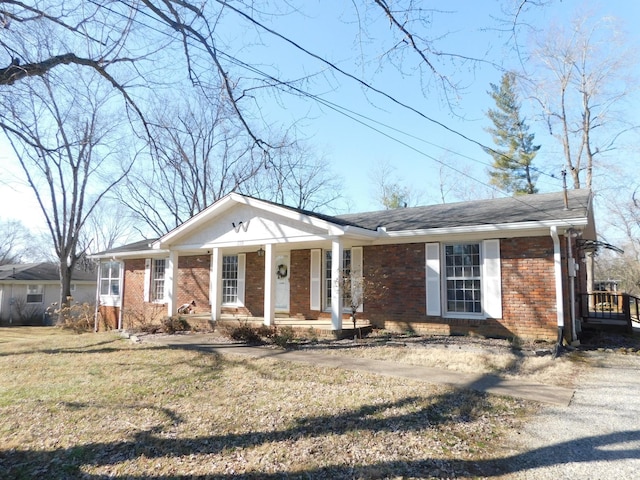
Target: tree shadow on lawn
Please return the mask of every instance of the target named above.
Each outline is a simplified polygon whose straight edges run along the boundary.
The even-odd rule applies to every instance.
[[[484,415],[483,410],[473,411],[474,400],[480,404],[485,396],[462,389],[455,389],[428,401],[423,397],[407,397],[395,402],[362,405],[361,407],[334,415],[304,417],[289,428],[187,438],[167,438],[162,436],[165,427],[161,425],[135,433],[129,440],[109,443],[89,443],[50,451],[14,449],[0,452],[0,478],[84,478],[88,479],[119,478],[112,475],[89,475],[82,467],[109,466],[125,462],[132,463],[141,458],[179,458],[185,456],[214,454],[304,438],[319,438],[329,435],[339,435],[354,431],[389,432],[427,430],[446,424],[472,422],[476,415]],[[372,461],[366,464],[335,464],[295,471],[282,470],[274,472],[255,471],[247,473],[195,475],[157,475],[147,471],[139,476],[127,474],[126,478],[146,478],[150,475],[157,479],[201,479],[208,478],[225,479],[338,478],[382,478],[402,475],[409,476],[454,477],[480,475],[489,477],[533,469],[537,467],[577,462],[611,461],[640,458],[640,448],[614,449],[609,447],[631,441],[640,441],[640,430],[630,430],[598,436],[585,437],[501,458],[487,458],[474,461],[464,459],[428,458],[417,460]],[[411,412],[387,417],[380,417],[387,411],[422,403],[430,402]],[[161,408],[171,427],[183,422],[182,418],[171,409]],[[74,409],[81,409],[89,406],[71,402],[67,406]],[[141,408],[139,404],[121,408]]]
[[[90,353],[111,353],[121,351],[123,350],[121,348],[113,347],[104,347],[108,345],[123,341],[123,339],[117,337],[112,339],[92,343],[77,347],[42,348],[12,352],[0,352],[0,357],[16,356],[21,355],[30,355],[39,353],[50,354],[75,353],[83,354]],[[153,347],[143,347],[146,348],[158,348],[155,346]]]

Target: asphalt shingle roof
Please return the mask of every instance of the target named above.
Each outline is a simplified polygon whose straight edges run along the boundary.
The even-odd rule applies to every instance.
[[[57,263],[43,262],[41,263],[19,264],[14,264],[0,265],[0,281],[12,280],[23,281],[59,281],[60,277]],[[72,273],[72,281],[96,281],[97,274],[94,272],[81,271],[77,270]]]
[[[406,208],[342,215],[338,218],[353,225],[373,230],[383,226],[388,231],[397,231],[461,227],[466,226],[561,220],[587,216],[589,212],[589,200],[590,192],[586,190],[572,190],[567,192],[568,198],[568,208],[565,208],[562,192],[556,193],[529,195],[474,201]]]
[[[519,196],[473,201],[405,208],[332,216],[269,202],[278,207],[287,209],[341,226],[353,226],[374,231],[383,226],[388,231],[405,231],[527,222],[559,221],[589,216],[590,200],[590,190],[567,190],[568,208],[565,208],[563,192]],[[114,254],[147,250],[156,239],[146,239],[96,254]]]

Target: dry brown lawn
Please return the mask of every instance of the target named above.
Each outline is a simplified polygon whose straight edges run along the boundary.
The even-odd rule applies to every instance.
[[[519,427],[538,406],[517,400],[412,381],[264,359],[259,360],[163,347],[146,341],[136,344],[109,333],[79,335],[51,328],[0,329],[0,478],[25,479],[181,478],[254,479],[309,478],[313,479],[426,478],[479,478],[490,469],[506,431]],[[391,360],[423,363],[435,352],[425,348],[422,357],[410,347],[386,346],[375,353]],[[492,372],[509,369],[492,356],[481,366]],[[341,354],[374,355],[372,348],[342,349]],[[448,368],[465,368],[471,357],[454,360],[451,354]]]

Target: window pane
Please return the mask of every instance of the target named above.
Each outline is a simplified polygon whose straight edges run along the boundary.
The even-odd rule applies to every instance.
[[[222,275],[222,302],[225,304],[237,303],[238,295],[238,255],[230,255],[228,256],[223,256]]]
[[[120,263],[115,261],[108,261],[106,262],[102,262],[101,267],[100,290],[100,295],[119,295],[119,285]]]
[[[165,279],[165,273],[166,263],[165,259],[154,259],[152,269],[152,278],[151,289],[152,301],[164,301]]]
[[[332,250],[325,250],[325,267],[324,271],[325,275],[324,277],[325,287],[325,308],[330,309],[332,304],[332,284],[333,280],[332,277],[333,273],[332,268]],[[342,271],[344,275],[349,275],[351,271],[351,249],[343,249],[342,266]],[[343,307],[348,308],[350,302],[346,295],[343,294]]]
[[[482,313],[481,300],[480,244],[457,244],[445,246],[445,262],[447,311],[465,313]]]
[[[27,294],[26,303],[43,303],[43,289],[44,291],[43,285],[27,285]]]

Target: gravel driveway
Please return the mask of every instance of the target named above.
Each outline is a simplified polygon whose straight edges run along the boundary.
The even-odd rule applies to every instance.
[[[568,407],[545,406],[522,430],[512,434],[506,443],[509,447],[495,468],[505,475],[491,478],[516,479],[586,479],[595,480],[640,478],[640,356],[601,352],[591,352],[585,354],[593,366],[580,378],[574,397]]]

